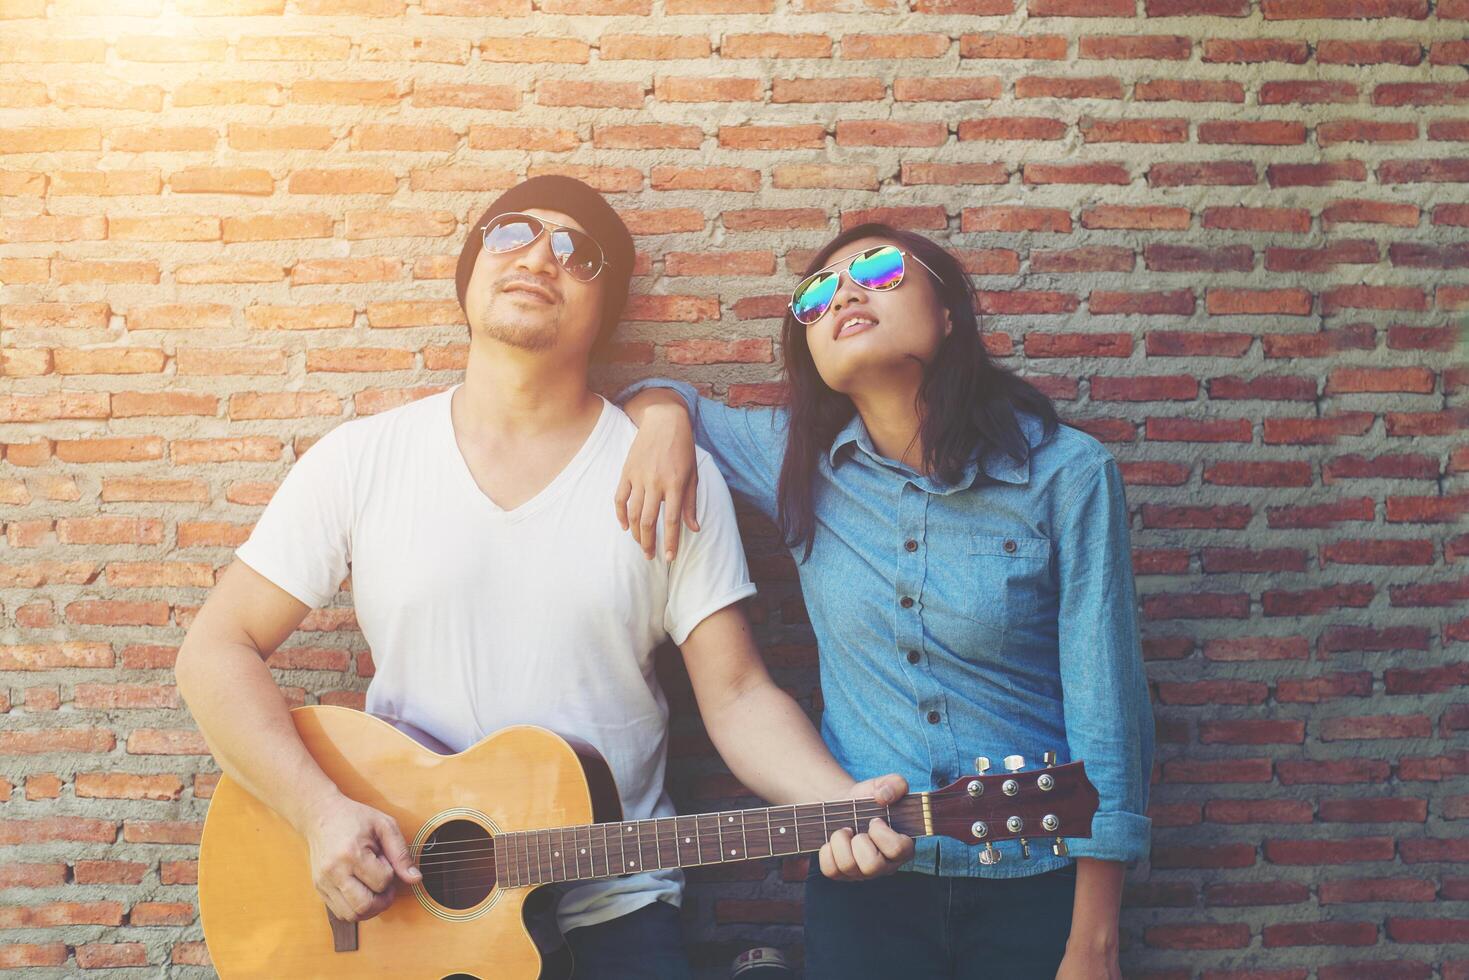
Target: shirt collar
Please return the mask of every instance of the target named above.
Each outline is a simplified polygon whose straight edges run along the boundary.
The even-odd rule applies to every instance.
[[[829,464],[835,469],[848,446],[855,446],[877,463],[906,473],[928,492],[946,493],[971,487],[981,468],[991,480],[1018,485],[1028,484],[1030,473],[1030,455],[1018,462],[1001,450],[992,451],[981,461],[977,459],[978,452],[970,458],[959,481],[951,485],[932,477],[919,474],[906,465],[882,457],[876,450],[859,413],[854,415],[835,438],[828,452]],[[1044,437],[1044,425],[1038,417],[1016,407],[1015,415],[1028,448],[1033,450]]]

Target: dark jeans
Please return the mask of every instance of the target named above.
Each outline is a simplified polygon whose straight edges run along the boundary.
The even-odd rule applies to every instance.
[[[1076,878],[1075,863],[1051,872],[1016,878],[942,877],[906,871],[864,882],[839,882],[823,877],[813,859],[805,890],[805,980],[850,980],[854,978],[898,978],[912,980],[1054,980],[1070,931]]]
[[[691,980],[692,974],[684,945],[679,910],[668,902],[656,901],[625,915],[600,923],[571,930],[564,935],[574,958],[573,977],[577,980]]]

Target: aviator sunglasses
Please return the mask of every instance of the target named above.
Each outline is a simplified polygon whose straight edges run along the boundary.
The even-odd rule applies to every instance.
[[[497,216],[482,228],[483,245],[486,250],[496,253],[505,253],[527,246],[536,240],[549,227],[551,250],[556,260],[572,278],[582,282],[591,282],[606,265],[603,250],[596,240],[583,231],[526,213],[507,212]]]
[[[819,320],[831,306],[839,285],[840,273],[839,266],[851,259],[846,271],[853,282],[865,289],[885,291],[895,288],[902,282],[905,270],[904,257],[910,254],[892,245],[884,245],[868,249],[837,261],[802,280],[793,293],[789,304],[792,314],[798,322],[808,326]],[[940,277],[916,255],[911,256],[940,281]]]

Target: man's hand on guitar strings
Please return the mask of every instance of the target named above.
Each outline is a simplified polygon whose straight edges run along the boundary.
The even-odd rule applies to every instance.
[[[857,833],[845,828],[837,829],[819,851],[819,864],[823,875],[836,880],[859,881],[891,874],[914,856],[914,839],[892,829],[885,820],[879,817],[871,819],[865,832]],[[890,774],[856,783],[845,797],[852,799],[871,799],[881,805],[888,806],[905,796],[908,788],[905,780],[897,774]]]
[[[394,899],[398,880],[410,885],[421,881],[422,874],[412,861],[407,843],[395,821],[388,815],[339,794],[318,806],[312,814],[306,836],[309,847],[313,883],[330,911],[341,920],[353,922],[372,918],[387,909]]]

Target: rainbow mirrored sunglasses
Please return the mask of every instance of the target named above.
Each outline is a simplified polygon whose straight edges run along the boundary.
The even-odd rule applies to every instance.
[[[573,279],[583,282],[591,282],[606,265],[604,252],[599,243],[584,231],[533,215],[519,212],[505,212],[495,217],[482,228],[484,249],[496,253],[505,253],[530,245],[549,227],[552,255]]]
[[[850,280],[867,290],[892,290],[902,282],[905,270],[904,258],[909,255],[932,274],[940,283],[942,279],[921,259],[892,245],[884,245],[865,250],[839,260],[805,278],[792,293],[789,308],[797,321],[808,326],[819,320],[831,306],[838,288],[842,263],[848,263],[846,270]]]

